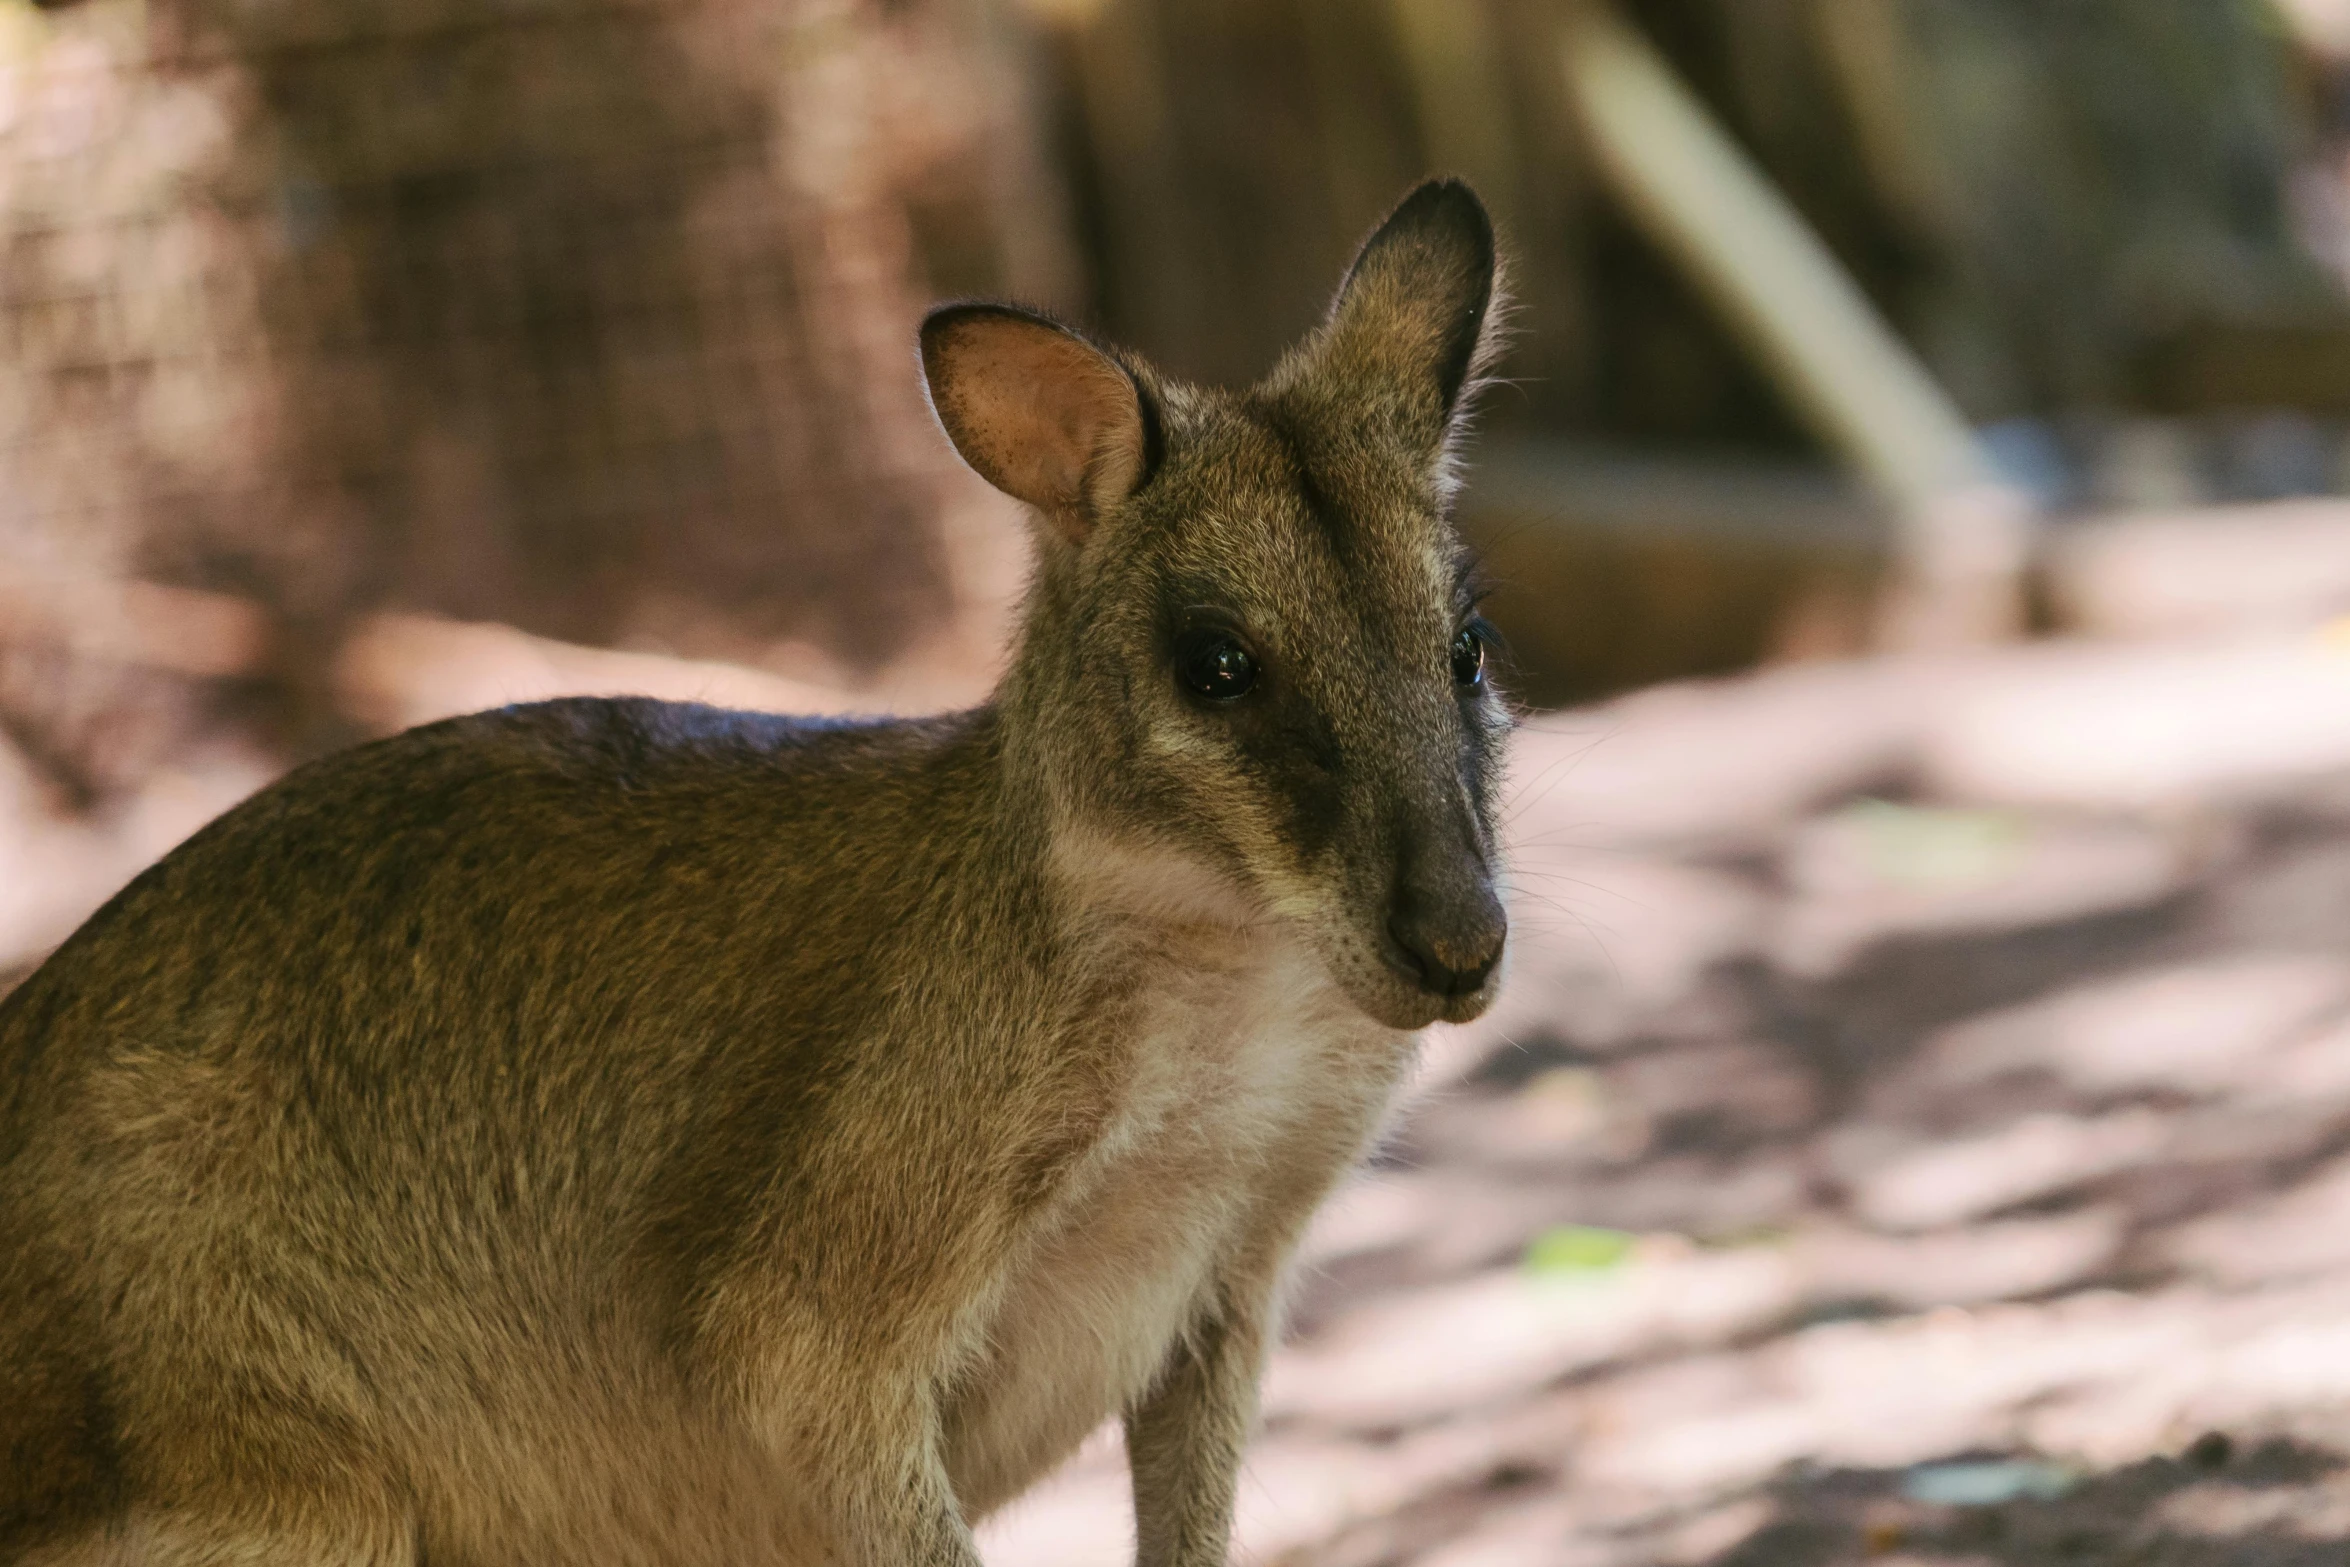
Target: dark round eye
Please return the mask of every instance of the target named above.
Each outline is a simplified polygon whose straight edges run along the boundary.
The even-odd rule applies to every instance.
[[[1259,673],[1257,663],[1248,650],[1229,634],[1209,632],[1186,641],[1177,652],[1177,667],[1181,680],[1196,694],[1212,701],[1230,701],[1245,695],[1255,686]]]
[[[1479,630],[1473,626],[1465,626],[1456,635],[1451,645],[1450,658],[1453,677],[1458,685],[1468,687],[1477,686],[1484,679],[1486,642]]]

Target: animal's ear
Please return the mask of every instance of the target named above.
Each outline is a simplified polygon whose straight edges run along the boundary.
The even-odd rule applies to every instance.
[[[1354,388],[1390,387],[1402,395],[1404,418],[1421,434],[1441,445],[1464,406],[1464,394],[1493,357],[1498,341],[1499,292],[1495,235],[1485,208],[1468,186],[1458,180],[1441,178],[1415,188],[1367,240],[1349,269],[1312,356],[1314,373]]]
[[[1158,458],[1158,423],[1147,393],[1125,368],[1072,331],[1047,318],[1006,306],[958,303],[932,310],[921,328],[921,352],[931,403],[941,425],[965,461],[997,488],[1039,509],[1056,530],[1073,541],[1082,540],[1107,509],[1142,487]]]

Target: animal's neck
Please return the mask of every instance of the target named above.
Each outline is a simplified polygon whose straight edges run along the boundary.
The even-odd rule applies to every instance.
[[[1264,923],[1265,910],[1228,870],[1182,848],[1172,823],[1136,819],[1103,775],[1120,764],[1114,725],[1102,724],[1063,689],[1056,661],[1067,653],[1031,626],[1021,640],[1022,654],[996,694],[995,817],[1005,824],[1005,840],[1031,857],[1044,886],[1070,919],[1095,928],[1111,926],[1158,936],[1210,937],[1243,933]]]

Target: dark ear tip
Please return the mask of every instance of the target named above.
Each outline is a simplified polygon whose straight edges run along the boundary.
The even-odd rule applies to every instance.
[[[1477,249],[1489,253],[1493,250],[1493,227],[1487,208],[1469,184],[1459,178],[1447,176],[1428,180],[1409,193],[1381,227],[1385,232],[1399,232],[1441,228],[1469,238]]]
[[[939,354],[958,327],[983,312],[986,307],[966,302],[956,302],[935,306],[926,313],[917,332],[921,359],[927,371],[935,371]]]
[[[926,313],[920,325],[920,336],[926,341],[949,329],[960,320],[975,314],[985,307],[968,302],[950,302],[933,306]]]
[[[925,314],[917,334],[926,360],[958,327],[982,319],[1007,319],[1064,333],[1070,331],[1064,324],[1040,312],[1000,302],[981,300],[951,301],[934,306]]]
[[[1483,220],[1486,213],[1484,203],[1465,179],[1449,175],[1430,178],[1414,188],[1398,203],[1397,214],[1414,209],[1447,210],[1470,216],[1475,220]]]

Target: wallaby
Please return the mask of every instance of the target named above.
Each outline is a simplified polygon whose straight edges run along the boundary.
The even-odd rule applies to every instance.
[[[1361,250],[1324,323],[1251,390],[1193,388],[1035,313],[984,304],[937,309],[919,340],[934,409],[964,459],[1033,512],[1036,565],[1009,674],[978,710],[917,721],[813,722],[632,699],[550,701],[438,723],[297,769],[140,875],[0,1005],[0,1561],[41,1565],[538,1567],[631,1563],[976,1567],[970,1524],[1031,1484],[1112,1415],[1124,1419],[1144,1567],[1220,1567],[1284,1266],[1311,1212],[1374,1137],[1422,1028],[1487,1006],[1505,941],[1493,803],[1509,721],[1449,508],[1463,410],[1492,350],[1497,290],[1492,229],[1467,187],[1440,181],[1414,191]]]

